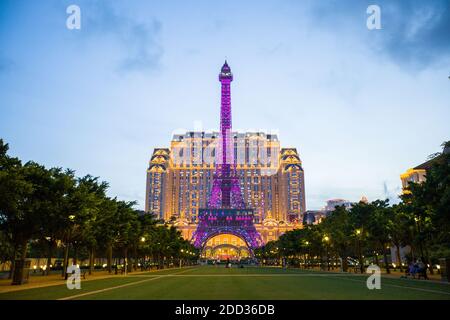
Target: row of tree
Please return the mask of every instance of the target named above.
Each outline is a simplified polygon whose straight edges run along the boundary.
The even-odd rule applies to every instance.
[[[330,267],[331,262],[338,264],[342,262],[342,267],[346,272],[348,268],[348,261],[354,260],[359,266],[362,272],[367,258],[371,257],[374,263],[378,263],[380,257],[388,273],[390,265],[389,261],[390,247],[394,246],[396,250],[396,260],[401,261],[400,248],[408,246],[412,249],[407,258],[411,261],[419,259],[429,266],[431,274],[439,258],[450,257],[450,153],[442,152],[432,156],[425,181],[421,183],[410,183],[408,188],[404,191],[399,204],[389,205],[389,200],[377,200],[370,203],[366,202],[355,203],[349,210],[342,206],[338,206],[323,219],[321,223],[285,233],[276,241],[270,242],[256,251],[257,257],[267,261],[275,261],[282,259],[296,263],[302,263],[306,266],[316,264]],[[443,150],[448,150],[450,142],[446,142]],[[398,267],[402,269],[401,262]]]
[[[193,246],[181,237],[181,233],[174,228],[163,224],[152,215],[133,209],[135,202],[120,201],[106,195],[108,184],[90,175],[76,178],[74,170],[55,168],[48,169],[35,162],[22,163],[19,159],[8,155],[8,145],[0,140],[0,262],[11,261],[13,273],[16,260],[23,260],[29,256],[30,251],[44,254],[47,258],[47,274],[50,269],[51,258],[60,256],[64,261],[63,275],[69,263],[70,257],[75,265],[80,257],[89,257],[89,273],[93,270],[95,257],[107,257],[107,269],[111,272],[113,265],[113,257],[121,258],[129,268],[136,268],[138,264],[151,262],[162,267],[181,260],[193,260],[198,254]]]

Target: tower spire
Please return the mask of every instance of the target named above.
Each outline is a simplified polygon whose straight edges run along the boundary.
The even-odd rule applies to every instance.
[[[234,145],[232,142],[232,129],[231,106],[231,98],[230,85],[233,80],[233,75],[226,59],[219,74],[219,80],[221,83],[221,97],[220,120],[220,128],[219,151],[216,166],[216,170],[213,185],[213,189],[209,201],[210,207],[217,208],[239,208],[244,207],[243,198],[241,192],[238,178],[236,176],[234,158]]]

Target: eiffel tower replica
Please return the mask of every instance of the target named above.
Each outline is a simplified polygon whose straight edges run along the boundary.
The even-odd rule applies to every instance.
[[[236,171],[236,165],[234,159],[234,145],[232,132],[230,83],[233,79],[233,75],[226,60],[219,75],[219,80],[221,83],[221,103],[220,126],[220,134],[217,146],[215,172],[213,179],[213,184],[207,207],[199,209],[199,222],[196,230],[193,235],[192,241],[196,247],[202,248],[210,237],[221,234],[232,234],[237,236],[245,241],[251,253],[253,253],[253,249],[259,247],[263,244],[261,237],[254,225],[254,216],[252,208],[246,208],[241,191],[239,178]]]

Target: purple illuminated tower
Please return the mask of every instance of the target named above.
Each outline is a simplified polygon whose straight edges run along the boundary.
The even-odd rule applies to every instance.
[[[221,102],[220,135],[216,160],[217,162],[212,191],[208,205],[211,208],[232,208],[241,209],[245,207],[241,192],[239,180],[236,174],[236,169],[234,159],[234,144],[232,140],[231,100],[230,85],[233,78],[231,70],[226,61],[223,66],[219,75],[219,80],[221,83]]]
[[[212,189],[207,208],[199,209],[199,223],[192,239],[195,246],[199,247],[203,247],[208,239],[219,234],[233,234],[243,239],[252,253],[253,249],[262,245],[262,240],[253,223],[253,210],[245,207],[241,191],[239,179],[236,172],[236,166],[234,158],[234,141],[232,133],[230,84],[233,79],[231,70],[226,61],[220,70],[219,79],[221,83],[221,108],[220,131],[219,142],[216,149],[216,165]]]

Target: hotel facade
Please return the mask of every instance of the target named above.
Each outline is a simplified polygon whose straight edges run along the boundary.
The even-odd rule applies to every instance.
[[[275,240],[286,231],[301,227],[302,216],[305,211],[305,184],[303,166],[296,148],[281,148],[277,135],[260,132],[232,132],[236,170],[240,183],[241,191],[246,207],[254,210],[254,223],[264,242]],[[169,148],[154,148],[147,171],[145,211],[177,226],[186,239],[191,239],[197,225],[199,209],[206,207],[211,192],[215,167],[220,149],[219,132],[188,132],[174,135]]]

